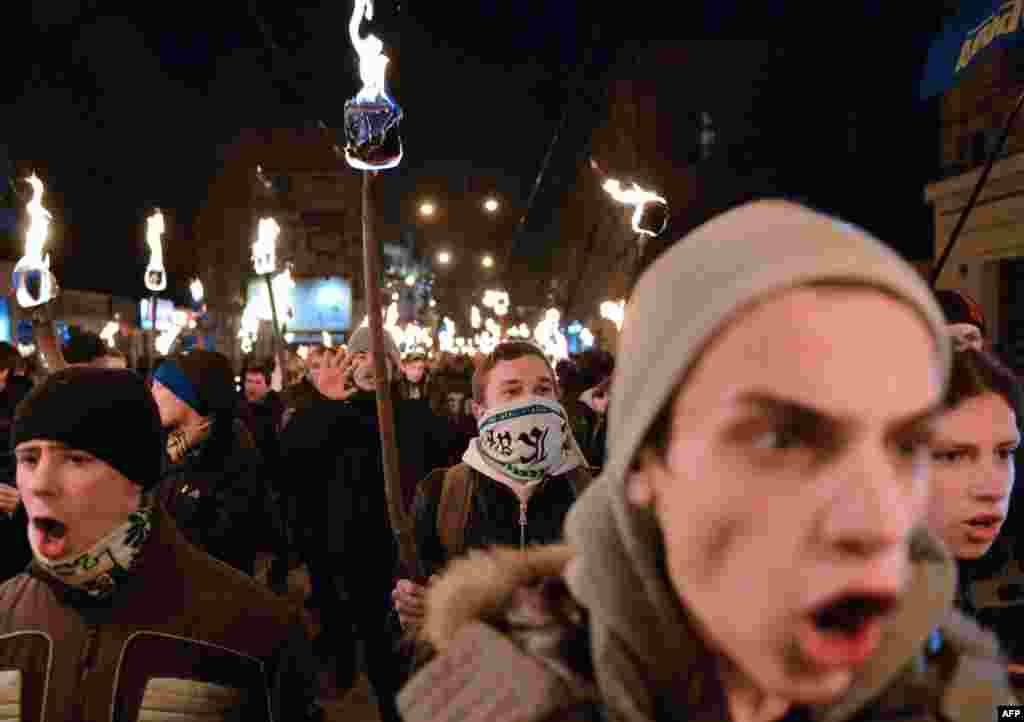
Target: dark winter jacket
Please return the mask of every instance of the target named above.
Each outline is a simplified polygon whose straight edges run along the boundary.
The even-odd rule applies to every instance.
[[[563,527],[566,515],[582,489],[577,488],[576,473],[549,478],[540,485],[530,498],[523,525],[519,500],[508,487],[473,469],[467,467],[465,471],[473,476],[474,490],[464,529],[463,544],[465,550],[482,549],[493,546],[519,546],[524,537],[526,545],[551,544],[563,540]],[[450,561],[448,551],[443,545],[438,528],[438,509],[442,492],[442,483],[432,483],[426,478],[419,486],[414,506],[415,531],[420,560],[420,572],[423,578],[439,573]],[[440,482],[446,469],[434,473]]]
[[[270,390],[263,399],[257,402],[251,402],[243,398],[240,403],[239,416],[254,438],[256,446],[259,450],[265,462],[273,469],[279,454],[279,442],[278,437],[283,417],[285,406],[281,397],[277,392]],[[271,483],[275,483],[275,479],[271,479]]]
[[[299,519],[310,529],[304,553],[325,555],[332,568],[373,576],[380,585],[390,585],[397,554],[387,509],[375,394],[361,393],[346,401],[318,400],[295,415],[282,435],[282,463],[286,468],[302,469],[302,487],[297,490]],[[442,466],[448,457],[450,441],[445,424],[431,413],[424,403],[396,400],[394,406],[397,446],[401,470],[403,503],[408,510],[411,506],[417,482],[436,466]]]
[[[0,582],[22,572],[31,558],[31,549],[26,534],[27,518],[23,505],[19,505],[12,516],[0,513],[0,544],[5,552],[0,557]],[[16,407],[32,388],[32,382],[25,377],[10,375],[8,383],[0,393],[0,437],[5,441],[0,446],[0,483],[16,486],[16,465],[14,455],[7,441],[10,437]]]
[[[316,719],[315,678],[309,648],[297,613],[244,575],[187,544],[167,514],[158,509],[151,534],[137,567],[108,600],[96,601],[35,567],[0,586],[0,708],[3,718],[35,722],[54,720],[69,722],[232,719],[299,722]]]
[[[300,381],[282,390],[280,397],[283,405],[283,413],[280,424],[282,430],[296,413],[305,408],[315,401],[326,399],[308,378],[304,378]]]
[[[229,432],[221,439],[216,431],[210,439],[190,450],[182,462],[173,466],[167,461],[160,487],[160,500],[171,513],[185,537],[202,550],[246,573],[253,574],[257,553],[261,551],[274,552],[281,548],[284,533],[280,516],[272,500],[268,480],[268,470],[251,436],[239,420],[235,420]]]

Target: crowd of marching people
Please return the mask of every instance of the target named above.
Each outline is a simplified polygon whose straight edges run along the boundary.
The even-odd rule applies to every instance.
[[[386,378],[378,378],[368,327],[355,330],[344,348],[289,349],[281,364],[253,359],[237,370],[223,354],[203,349],[173,353],[141,373],[93,334],[77,330],[62,351],[67,368],[45,372],[0,342],[0,423],[10,439],[0,470],[0,530],[6,543],[0,590],[0,706],[27,720],[182,719],[320,720],[321,670],[344,692],[364,668],[383,720],[732,720],[989,720],[999,704],[1014,703],[1024,649],[1014,584],[999,586],[1000,574],[1023,559],[1013,494],[1024,398],[1018,377],[991,349],[983,316],[970,299],[955,291],[934,292],[912,267],[860,229],[786,201],[760,201],[728,210],[650,260],[631,293],[616,353],[593,349],[556,362],[530,340],[503,340],[490,354],[402,353],[385,333]],[[401,499],[416,545],[415,564],[401,560],[384,477],[377,395],[385,383],[391,388]],[[288,594],[289,574],[302,566],[308,573],[307,597],[297,606]]]

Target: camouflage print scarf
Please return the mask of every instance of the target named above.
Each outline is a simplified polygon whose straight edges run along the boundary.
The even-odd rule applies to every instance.
[[[184,461],[189,451],[197,447],[210,436],[213,422],[213,418],[202,418],[198,424],[181,428],[171,432],[168,437],[166,449],[168,460],[171,465],[178,465]]]
[[[116,589],[118,584],[130,575],[132,570],[138,563],[146,541],[151,534],[154,509],[153,497],[144,494],[140,500],[140,507],[129,514],[127,521],[117,527],[87,550],[71,558],[54,561],[35,554],[35,561],[38,566],[68,586],[76,588],[97,599],[109,597]]]

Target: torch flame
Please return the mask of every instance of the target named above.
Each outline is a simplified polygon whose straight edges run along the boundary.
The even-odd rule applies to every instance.
[[[276,241],[282,229],[273,217],[259,219],[257,240],[252,246],[252,256],[256,273],[260,275],[274,273],[276,266]]]
[[[357,102],[371,102],[381,97],[388,98],[385,87],[385,79],[386,67],[389,61],[388,57],[383,54],[383,42],[373,34],[369,34],[364,38],[359,37],[359,27],[363,19],[372,22],[374,9],[373,0],[356,0],[349,26],[351,42],[359,57],[359,66],[360,78],[363,86],[356,97]]]
[[[146,286],[150,291],[157,292],[165,289],[167,285],[166,276],[163,260],[161,237],[165,231],[164,217],[158,208],[147,220],[147,226],[146,239],[150,249],[150,260],[146,270],[145,279]]]
[[[17,263],[12,274],[12,286],[17,289],[16,297],[20,306],[27,308],[44,304],[60,293],[56,281],[49,269],[50,263],[49,255],[43,258],[43,250],[52,216],[43,206],[41,201],[44,190],[43,182],[34,174],[27,179],[33,190],[33,197],[26,206],[30,219],[30,225],[26,233],[25,254]]]
[[[645,190],[634,182],[632,188],[626,189],[617,179],[608,179],[602,185],[603,189],[613,197],[618,202],[635,207],[634,213],[632,217],[632,229],[638,233],[653,236],[658,235],[647,229],[642,228],[641,222],[645,205],[652,203],[659,203],[667,205],[667,201],[655,193]]]
[[[114,348],[115,346],[114,336],[118,333],[120,325],[117,321],[111,321],[106,323],[99,335],[101,339],[107,343],[110,348]]]
[[[25,207],[30,217],[30,225],[26,234],[25,255],[26,261],[35,264],[43,268],[49,268],[49,256],[43,259],[43,250],[52,216],[43,206],[41,201],[44,191],[44,186],[41,180],[34,174],[27,179],[33,190],[33,197]]]
[[[535,327],[534,338],[548,357],[557,360],[567,359],[569,357],[567,340],[560,330],[560,313],[557,309],[551,308],[546,311],[544,319]]]
[[[611,321],[615,324],[617,330],[621,331],[624,319],[624,313],[625,301],[620,299],[618,302],[606,301],[600,305],[600,311],[601,317]]]
[[[327,330],[323,330],[321,335],[322,339],[322,345],[326,348],[333,348],[333,342],[331,334]]]
[[[198,303],[202,301],[204,296],[204,288],[200,279],[196,278],[191,282],[190,287],[191,294],[195,303]]]

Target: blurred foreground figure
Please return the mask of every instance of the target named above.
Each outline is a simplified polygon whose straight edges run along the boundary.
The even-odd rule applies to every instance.
[[[1014,701],[994,641],[953,610],[955,564],[924,529],[928,501],[929,431],[942,402],[950,361],[950,344],[941,311],[918,274],[873,238],[847,225],[792,204],[774,201],[744,205],[712,220],[665,252],[640,279],[627,309],[609,408],[608,457],[602,474],[573,507],[566,523],[568,545],[523,552],[505,549],[457,562],[428,592],[425,633],[440,653],[398,696],[404,720],[721,720],[763,722],[776,720],[991,719],[995,705]],[[869,353],[881,342],[891,354]]]
[[[82,367],[56,372],[22,402],[11,437],[17,459],[17,484],[28,514],[27,532],[34,557],[29,569],[0,588],[0,706],[9,718],[31,720],[243,719],[248,720],[317,720],[308,647],[297,614],[242,573],[190,546],[155,498],[164,452],[159,412],[144,382],[131,371]]]

